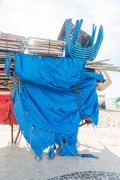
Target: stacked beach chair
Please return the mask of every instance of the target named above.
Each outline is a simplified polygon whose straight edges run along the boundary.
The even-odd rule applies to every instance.
[[[84,20],[77,20],[75,26],[72,22],[72,19],[67,19],[64,23],[58,37],[58,40],[65,40],[67,44],[66,47],[65,52],[66,56],[68,55],[72,57],[88,60],[94,60],[96,57],[102,42],[103,38],[103,28],[104,27],[100,26],[97,38],[95,43],[94,43],[96,31],[96,27],[97,26],[93,25],[92,32],[91,36],[81,29],[81,28],[83,21]]]
[[[60,57],[63,55],[64,48],[66,43],[64,41],[56,40],[45,39],[33,37],[28,37],[28,38],[21,36],[10,34],[0,33],[0,51],[3,52],[19,52],[29,54],[45,56]]]
[[[85,66],[86,68],[96,70],[96,69],[103,70],[114,71],[118,72],[120,71],[120,67],[116,66],[112,66],[114,65],[108,63],[109,59],[104,60],[94,61],[99,51],[104,36],[103,32],[103,28],[101,25],[99,28],[97,37],[95,38],[96,34],[97,26],[96,27],[93,23],[92,30],[92,31],[91,35],[90,35],[84,31],[83,31],[81,27],[82,27],[83,20],[77,20],[75,24],[73,24],[72,19],[66,19],[61,29],[57,39],[66,42],[65,51],[65,56],[69,56],[74,58],[80,58],[83,62],[84,60],[86,64]],[[96,41],[94,40],[96,39]]]
[[[27,39],[27,44],[25,49],[25,53],[34,54],[42,56],[60,57],[64,55],[63,54],[64,48],[66,43],[64,41],[60,41],[47,39],[37,38],[31,37]]]

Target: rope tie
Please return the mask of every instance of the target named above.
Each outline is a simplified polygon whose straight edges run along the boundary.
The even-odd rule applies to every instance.
[[[78,106],[79,113],[81,118],[82,118],[82,113],[80,109],[80,104],[78,96],[79,90],[78,92],[79,82],[73,90],[74,94],[75,93]]]

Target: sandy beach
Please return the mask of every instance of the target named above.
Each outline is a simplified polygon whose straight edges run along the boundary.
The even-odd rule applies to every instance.
[[[23,136],[21,137],[21,141],[16,145],[11,146],[10,141],[10,126],[4,125],[0,125],[0,180],[34,180],[61,179],[109,179],[113,180],[116,179],[120,179],[120,109],[110,109],[106,110],[101,110],[99,117],[99,124],[97,128],[93,128],[92,125],[84,126],[79,129],[78,142],[78,149],[80,153],[88,153],[93,154],[100,159],[85,158],[77,157],[60,157],[57,154],[53,160],[48,160],[45,152],[42,160],[35,159],[35,155],[33,153],[29,148]],[[17,125],[13,128],[15,129],[14,133],[17,134]]]

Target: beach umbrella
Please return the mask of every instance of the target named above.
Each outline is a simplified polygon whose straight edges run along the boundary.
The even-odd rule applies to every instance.
[[[117,98],[116,98],[115,102],[120,102],[120,97],[119,97]]]

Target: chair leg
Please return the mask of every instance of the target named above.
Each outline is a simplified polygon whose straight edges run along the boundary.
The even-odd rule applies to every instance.
[[[15,145],[17,141],[21,131],[20,132],[20,127],[17,134],[17,135],[15,139],[14,143]]]
[[[13,124],[11,124],[11,145],[13,145]]]

